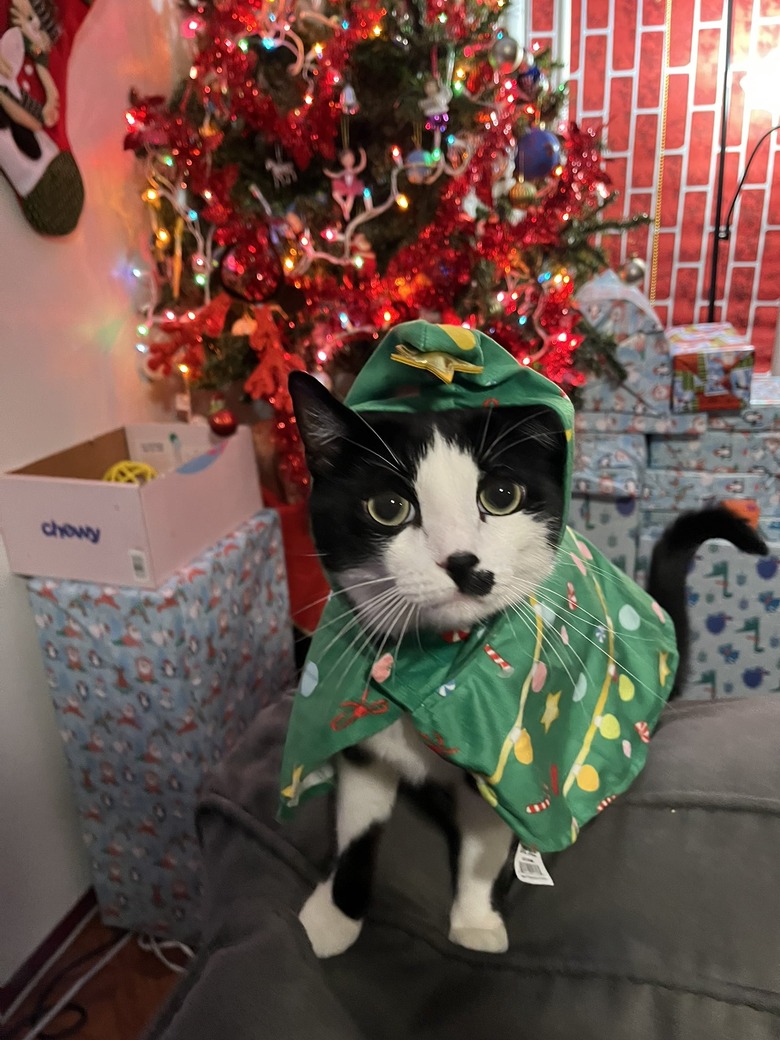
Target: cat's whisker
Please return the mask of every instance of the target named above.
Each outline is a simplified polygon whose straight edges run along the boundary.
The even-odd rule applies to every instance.
[[[554,614],[583,639],[590,644],[608,658],[609,654],[605,648],[606,645],[592,639],[583,631],[573,623],[571,617],[561,617],[554,608],[550,607]],[[641,679],[626,666],[625,661],[621,661],[620,670],[632,680],[636,684],[649,692],[658,699],[666,702],[667,698],[658,693],[657,688],[648,684]],[[598,626],[590,625],[592,630]]]
[[[560,614],[560,609],[563,605],[563,601],[569,595],[563,590],[557,594],[552,590],[546,590],[548,596],[561,595],[561,603],[545,601],[539,593],[534,594],[540,603],[555,613],[561,620],[566,621],[571,618],[585,622],[586,618],[591,619],[590,628],[595,629],[604,627],[604,619],[593,614],[578,603],[576,607],[565,614]],[[623,631],[621,635],[623,639],[638,642],[653,643],[657,640],[652,637],[646,637],[634,632]]]
[[[347,624],[336,630],[336,634],[329,644],[324,648],[323,655],[346,633],[353,627],[360,627],[362,623],[360,616],[351,607],[349,610],[340,615],[336,618],[330,619],[327,623],[319,625],[318,630],[323,630],[337,622],[342,621],[345,617],[349,618]],[[369,604],[373,603],[383,609],[387,602],[393,598],[396,593],[396,589],[391,589],[377,595]]]
[[[356,619],[357,632],[352,639],[333,663],[323,679],[328,678],[333,675],[341,661],[360,644],[358,652],[354,654],[353,660],[357,660],[371,641],[375,633],[384,627],[385,621],[393,616],[396,610],[403,605],[399,596],[388,604],[384,604],[380,615],[370,627],[368,632]],[[338,634],[337,639],[341,637],[352,626],[348,626]],[[328,650],[333,644],[331,643],[322,655],[323,659]]]
[[[495,406],[491,403],[487,409],[487,413],[486,420],[481,440],[478,451],[476,455],[476,459],[481,459],[483,455],[484,447],[491,419],[493,415],[494,408]]]
[[[360,412],[356,412],[354,413],[377,438],[383,445],[398,467],[399,472],[403,470],[403,466],[397,455],[393,451],[384,439],[375,428],[371,426]]]
[[[503,430],[488,447],[485,459],[493,458],[497,446],[509,435],[529,423],[534,421],[540,416],[544,414],[544,409],[525,417]],[[531,432],[522,440],[538,439],[538,433]],[[505,449],[502,449],[499,454],[503,454]]]
[[[335,599],[340,596],[347,595],[353,590],[382,582],[391,582],[394,580],[388,576],[378,577],[366,581],[335,589],[300,608],[302,610],[306,610],[319,604],[326,602],[331,599]]]
[[[350,444],[380,460],[381,463],[392,472],[404,477],[403,471],[396,466],[389,460],[379,453],[375,451],[366,445],[345,437],[344,442]]]

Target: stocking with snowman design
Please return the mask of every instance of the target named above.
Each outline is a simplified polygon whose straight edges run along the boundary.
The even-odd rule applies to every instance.
[[[0,0],[0,170],[11,184],[29,224],[42,235],[59,236],[69,234],[76,226],[83,206],[84,192],[82,179],[65,135],[66,88],[67,68],[73,41],[89,9],[89,0]]]

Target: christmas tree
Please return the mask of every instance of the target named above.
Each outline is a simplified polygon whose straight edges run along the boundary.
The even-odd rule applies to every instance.
[[[182,7],[181,33],[191,49],[190,73],[171,99],[131,97],[126,143],[144,163],[152,237],[151,296],[139,331],[149,370],[169,373],[178,368],[192,384],[217,391],[238,381],[250,398],[271,403],[285,486],[292,498],[307,481],[285,382],[290,369],[306,367],[342,390],[384,330],[400,321],[421,317],[482,328],[525,364],[532,365],[572,392],[590,370],[613,362],[612,346],[581,316],[572,293],[607,262],[596,236],[633,225],[602,216],[612,197],[596,137],[561,119],[566,85],[553,86],[549,55],[524,47],[501,27],[502,0],[253,0],[192,0]]]

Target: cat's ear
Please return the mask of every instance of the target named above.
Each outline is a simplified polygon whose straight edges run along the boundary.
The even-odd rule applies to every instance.
[[[345,439],[349,439],[354,420],[349,409],[334,398],[324,386],[312,375],[299,371],[290,373],[288,383],[298,427],[306,452],[307,461],[312,471],[333,465]]]

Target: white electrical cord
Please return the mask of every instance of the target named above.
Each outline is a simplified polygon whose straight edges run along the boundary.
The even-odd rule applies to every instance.
[[[173,962],[166,956],[165,951],[175,949],[184,954],[188,961],[194,957],[194,952],[188,945],[176,940],[158,940],[152,936],[142,934],[138,939],[138,944],[141,949],[152,953],[170,970],[178,974],[185,973],[187,965],[180,965]]]
[[[87,971],[76,981],[73,985],[36,1024],[32,1030],[26,1034],[23,1040],[34,1040],[71,1000],[76,995],[86,982],[96,975],[129,941],[132,937],[132,933],[126,933]]]

